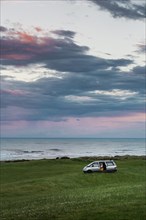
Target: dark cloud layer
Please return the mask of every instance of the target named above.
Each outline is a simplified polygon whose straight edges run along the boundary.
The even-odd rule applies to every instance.
[[[135,4],[134,1],[128,0],[89,0],[96,4],[96,5],[100,7],[101,10],[104,10],[109,12],[112,16],[116,18],[117,17],[124,17],[124,18],[137,20],[138,19],[144,19],[146,16],[146,3],[145,5],[143,1],[140,1],[138,2],[142,4]]]
[[[84,76],[84,74],[77,75],[72,73],[65,75],[62,79],[58,78],[42,78],[34,82],[22,82],[7,80],[8,85],[7,89],[3,90],[2,96],[5,97],[2,99],[1,106],[5,112],[3,120],[54,120],[64,120],[65,117],[71,117],[102,116],[113,115],[113,116],[125,114],[125,112],[145,112],[144,100],[145,88],[144,75],[140,73],[140,78],[139,75],[139,70],[142,71],[143,67],[138,67],[133,69],[129,74],[128,72],[122,73],[112,73],[112,71],[106,71],[98,74],[89,76]],[[14,106],[19,109],[24,109],[21,114],[15,114],[15,119],[10,113],[13,109]],[[117,94],[119,93],[123,91],[123,94],[119,95]]]
[[[57,35],[59,35],[63,37],[73,38],[75,36],[75,32],[67,30],[56,30],[51,32]]]
[[[81,46],[75,43],[72,38],[75,33],[70,31],[58,30],[53,32],[59,36],[67,36],[67,38],[59,38],[47,37],[38,39],[36,36],[32,36],[25,33],[15,32],[16,36],[17,37],[11,38],[9,36],[2,38],[1,42],[2,48],[2,64],[5,65],[23,66],[31,64],[39,63],[43,63],[47,68],[54,70],[66,72],[84,72],[84,73],[98,70],[99,69],[114,68],[127,65],[132,63],[132,60],[128,59],[105,59],[98,57],[92,56],[87,54],[89,48],[85,46]]]
[[[56,71],[55,75],[48,78],[40,75],[39,79],[31,82],[15,81],[14,79],[3,76],[1,81],[2,97],[1,103],[2,111],[2,120],[66,120],[63,118],[72,116],[76,117],[97,116],[103,116],[121,114],[125,114],[125,112],[144,112],[145,76],[145,66],[139,66],[135,67],[130,71],[121,71],[120,66],[125,67],[134,61],[130,59],[107,59],[90,55],[88,55],[89,48],[85,46],[81,46],[74,42],[73,36],[76,34],[71,31],[66,30],[52,31],[57,36],[53,37],[39,37],[15,30],[12,37],[9,33],[2,38],[2,60],[3,68],[12,68],[12,69],[29,67],[30,63],[32,65],[41,64],[47,70],[52,71]]]
[[[7,31],[7,28],[3,27],[5,26],[0,26],[0,32],[4,32]]]
[[[88,72],[95,71],[99,69],[104,69],[112,67],[113,68],[127,65],[133,62],[129,59],[105,59],[89,55],[86,53],[89,51],[89,47],[77,45],[72,38],[75,33],[68,31],[62,31],[54,31],[56,35],[67,36],[67,38],[57,38],[47,37],[38,39],[36,36],[31,36],[25,33],[16,33],[18,38],[12,38],[6,37],[1,40],[2,50],[2,64],[5,65],[23,66],[31,64],[39,63],[43,63],[47,68],[54,70],[66,72]]]

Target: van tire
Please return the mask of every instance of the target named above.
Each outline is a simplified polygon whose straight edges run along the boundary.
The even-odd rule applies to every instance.
[[[88,170],[87,173],[92,173],[92,170]]]

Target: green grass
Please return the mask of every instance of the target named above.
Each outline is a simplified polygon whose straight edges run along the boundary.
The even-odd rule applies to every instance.
[[[1,214],[0,218],[7,220],[30,220],[34,219],[39,220],[43,220],[47,219],[51,220],[55,219],[70,220],[101,220],[142,220],[146,219],[146,169],[146,160],[140,158],[132,159],[117,160],[118,169],[118,173],[104,173],[84,174],[82,171],[83,166],[90,162],[90,160],[80,159],[60,160],[49,160],[31,161],[3,163],[1,165]]]

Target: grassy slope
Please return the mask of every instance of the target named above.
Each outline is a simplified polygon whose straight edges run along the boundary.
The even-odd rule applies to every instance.
[[[141,159],[117,160],[118,169],[118,173],[105,173],[83,174],[82,171],[82,167],[90,161],[73,160],[47,160],[11,163],[2,163],[1,168],[1,219],[11,220],[24,219],[36,219],[40,220],[51,219],[74,220],[89,219],[93,220],[97,219],[112,220],[141,220],[146,219],[146,213],[145,209],[146,205],[146,184],[145,186],[146,176],[145,170],[146,166],[146,161]]]

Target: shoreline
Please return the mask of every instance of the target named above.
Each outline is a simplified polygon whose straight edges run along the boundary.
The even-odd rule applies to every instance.
[[[94,161],[99,160],[122,160],[135,159],[139,159],[146,160],[146,155],[120,155],[122,156],[118,155],[114,155],[116,156],[86,156],[73,158],[65,156],[53,158],[49,158],[35,159],[25,159],[9,160],[4,160],[0,161],[0,163],[9,163],[26,162],[36,161],[51,160],[74,160],[74,161],[78,160],[85,161],[85,160],[89,161],[87,160],[91,161],[90,160]]]

